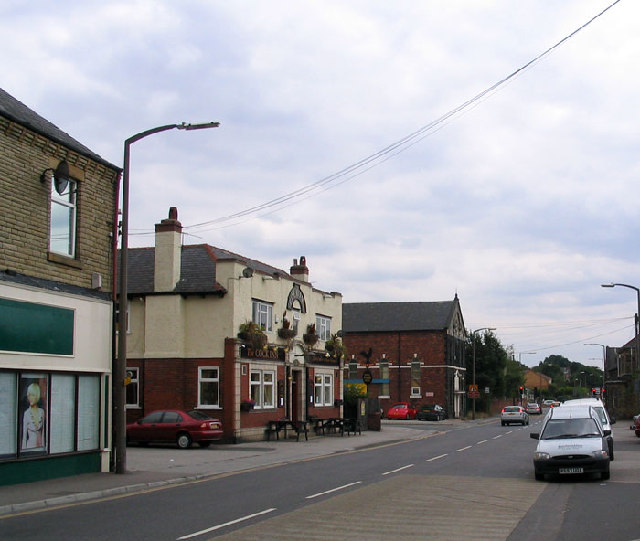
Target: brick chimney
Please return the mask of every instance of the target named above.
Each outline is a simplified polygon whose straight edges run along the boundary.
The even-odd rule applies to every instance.
[[[181,240],[182,226],[177,217],[177,207],[170,207],[168,218],[155,225],[155,254],[154,291],[161,292],[173,291],[180,278],[181,258]]]
[[[299,265],[297,259],[293,259],[293,264],[290,269],[290,273],[293,277],[295,279],[305,282],[309,282],[309,270],[306,264],[306,260],[305,256],[301,256]]]

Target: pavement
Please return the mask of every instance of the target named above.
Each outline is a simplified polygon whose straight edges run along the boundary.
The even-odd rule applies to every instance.
[[[291,439],[274,441],[247,442],[238,444],[215,444],[205,449],[196,445],[186,450],[181,450],[174,446],[127,447],[126,473],[91,473],[37,482],[0,486],[0,517],[20,513],[39,510],[102,498],[186,483],[213,477],[286,463],[317,458],[328,455],[425,438],[450,430],[466,428],[480,423],[497,421],[493,418],[473,421],[454,419],[437,422],[382,420],[381,431],[363,431],[361,435],[341,435],[310,436],[308,441]]]

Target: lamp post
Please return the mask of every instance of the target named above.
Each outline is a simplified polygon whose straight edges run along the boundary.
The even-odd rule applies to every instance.
[[[601,284],[601,287],[612,288],[618,286],[628,288],[636,291],[637,299],[637,311],[635,315],[634,322],[635,352],[635,360],[636,366],[640,361],[640,340],[639,336],[640,330],[640,288],[631,285],[620,283],[610,283],[608,284]]]
[[[219,122],[208,122],[195,124],[185,123],[164,125],[141,132],[125,140],[123,170],[121,236],[119,279],[118,308],[118,326],[119,334],[118,339],[117,358],[112,371],[113,417],[113,449],[115,453],[114,469],[116,473],[126,473],[126,394],[124,386],[127,349],[126,340],[127,305],[128,239],[129,204],[129,177],[130,145],[150,135],[173,129],[186,130],[195,130],[219,127]]]
[[[481,331],[494,331],[496,328],[482,328],[472,331],[473,360],[472,369],[472,381],[474,389],[476,389],[476,349],[475,334]],[[475,412],[476,398],[472,398],[472,420],[475,420]]]

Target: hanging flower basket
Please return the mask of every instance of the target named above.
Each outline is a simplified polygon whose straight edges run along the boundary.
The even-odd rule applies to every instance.
[[[246,412],[248,412],[254,409],[255,405],[255,401],[251,399],[245,399],[241,401],[240,407],[241,411]]]
[[[292,339],[296,335],[296,331],[294,329],[288,328],[279,328],[278,331],[278,336],[283,339],[288,340]]]
[[[318,336],[316,332],[316,328],[315,324],[311,324],[307,326],[307,332],[303,336],[303,340],[305,344],[311,346],[315,345],[318,340]]]

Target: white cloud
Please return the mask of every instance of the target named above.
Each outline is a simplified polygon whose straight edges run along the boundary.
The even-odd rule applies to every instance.
[[[149,231],[175,205],[185,226],[210,221],[266,202],[334,174],[432,122],[515,71],[609,5],[609,0],[571,0],[555,4],[518,0],[389,3],[381,0],[243,2],[91,1],[63,0],[57,10],[44,9],[46,2],[6,3],[0,8],[1,60],[5,70],[4,89],[113,163],[120,164],[124,139],[154,126],[183,121],[220,120],[221,128],[199,132],[165,132],[132,147],[132,229]],[[640,283],[635,246],[638,221],[635,188],[640,172],[637,156],[639,74],[634,70],[640,50],[639,4],[621,2],[542,60],[402,152],[312,198],[294,199],[288,207],[233,226],[189,229],[188,242],[207,242],[288,269],[293,258],[306,255],[316,286],[343,292],[345,302],[372,300],[445,300],[459,294],[467,328],[495,326],[503,343],[541,352],[522,359],[530,364],[556,352],[581,362],[597,355],[581,344],[598,339],[617,346],[634,335],[627,318],[636,310],[632,293],[600,289],[601,281]],[[132,245],[152,244],[152,237],[135,237]]]

